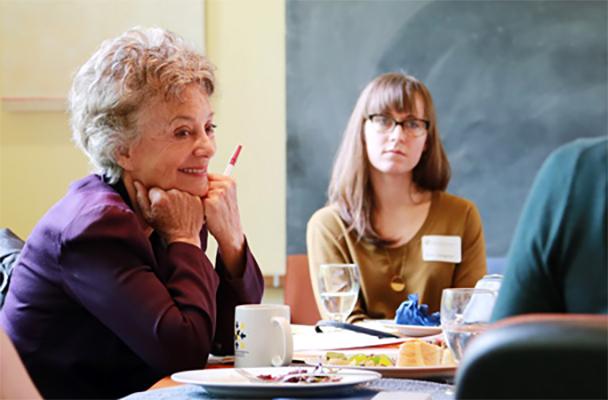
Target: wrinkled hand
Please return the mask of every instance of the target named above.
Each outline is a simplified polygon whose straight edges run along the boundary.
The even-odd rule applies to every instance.
[[[209,174],[209,187],[207,195],[203,200],[206,221],[209,232],[214,236],[218,243],[219,249],[227,268],[238,275],[239,271],[242,270],[242,259],[244,248],[244,235],[241,223],[237,200],[236,182],[231,178],[223,175],[215,174]]]
[[[137,201],[143,216],[147,223],[162,236],[167,243],[184,242],[192,244],[200,248],[200,234],[205,218],[205,212],[203,203],[200,197],[175,189],[165,190],[155,187],[147,189],[139,182],[134,182]]]

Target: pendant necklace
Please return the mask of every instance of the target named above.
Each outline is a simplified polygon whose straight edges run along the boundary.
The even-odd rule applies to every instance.
[[[405,283],[403,279],[399,273],[401,271],[404,257],[404,251],[402,248],[401,255],[401,264],[397,266],[398,272],[394,274],[390,281],[389,285],[391,289],[395,292],[400,292],[404,291],[405,287]],[[392,261],[388,249],[384,248],[385,254],[386,254],[389,267],[391,269],[393,268]]]

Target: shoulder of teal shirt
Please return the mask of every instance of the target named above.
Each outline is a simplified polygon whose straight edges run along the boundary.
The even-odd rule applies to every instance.
[[[573,310],[584,312],[606,312],[608,308],[608,298],[606,284],[606,193],[608,189],[608,138],[579,139],[558,148],[547,158],[535,180],[522,213],[510,248],[505,277],[493,318],[497,319],[528,312],[565,312]]]

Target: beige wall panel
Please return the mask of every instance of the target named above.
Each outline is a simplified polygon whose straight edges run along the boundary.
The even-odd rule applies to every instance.
[[[285,226],[285,157],[286,153],[285,112],[285,8],[284,0],[206,0],[206,33],[208,56],[217,67],[218,89],[213,101],[216,113],[218,151],[211,165],[212,171],[221,172],[237,143],[243,144],[243,152],[233,173],[238,185],[239,204],[244,227],[250,243],[265,275],[284,273],[286,241]]]
[[[64,113],[3,113],[0,122],[0,226],[7,226],[25,239],[40,217],[59,199],[63,196],[71,182],[87,174],[89,167],[86,157],[71,143],[67,117]]]
[[[94,51],[104,39],[115,36],[135,25],[164,27],[182,35],[202,50],[204,41],[204,0],[0,0],[0,46],[3,50],[1,84],[2,96],[65,96],[67,92],[74,72]]]
[[[37,222],[51,206],[65,194],[70,183],[83,176],[87,169],[87,160],[71,146],[55,145],[43,145],[39,146],[23,145],[11,145],[2,148],[3,167],[0,173],[0,180],[2,184],[2,206],[1,225],[10,228],[22,238],[26,238]]]

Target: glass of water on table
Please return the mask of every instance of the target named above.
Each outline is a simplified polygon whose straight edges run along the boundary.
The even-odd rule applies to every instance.
[[[358,297],[360,285],[359,270],[357,264],[337,264],[321,264],[319,269],[318,282],[319,295],[321,299],[321,303],[328,317],[332,320],[344,323],[352,311],[356,303]]]
[[[493,290],[474,288],[453,288],[443,290],[441,302],[440,317],[442,330],[447,344],[457,362],[461,360],[466,348],[470,341],[480,334],[487,328],[490,323],[492,310],[496,299],[497,293]]]

